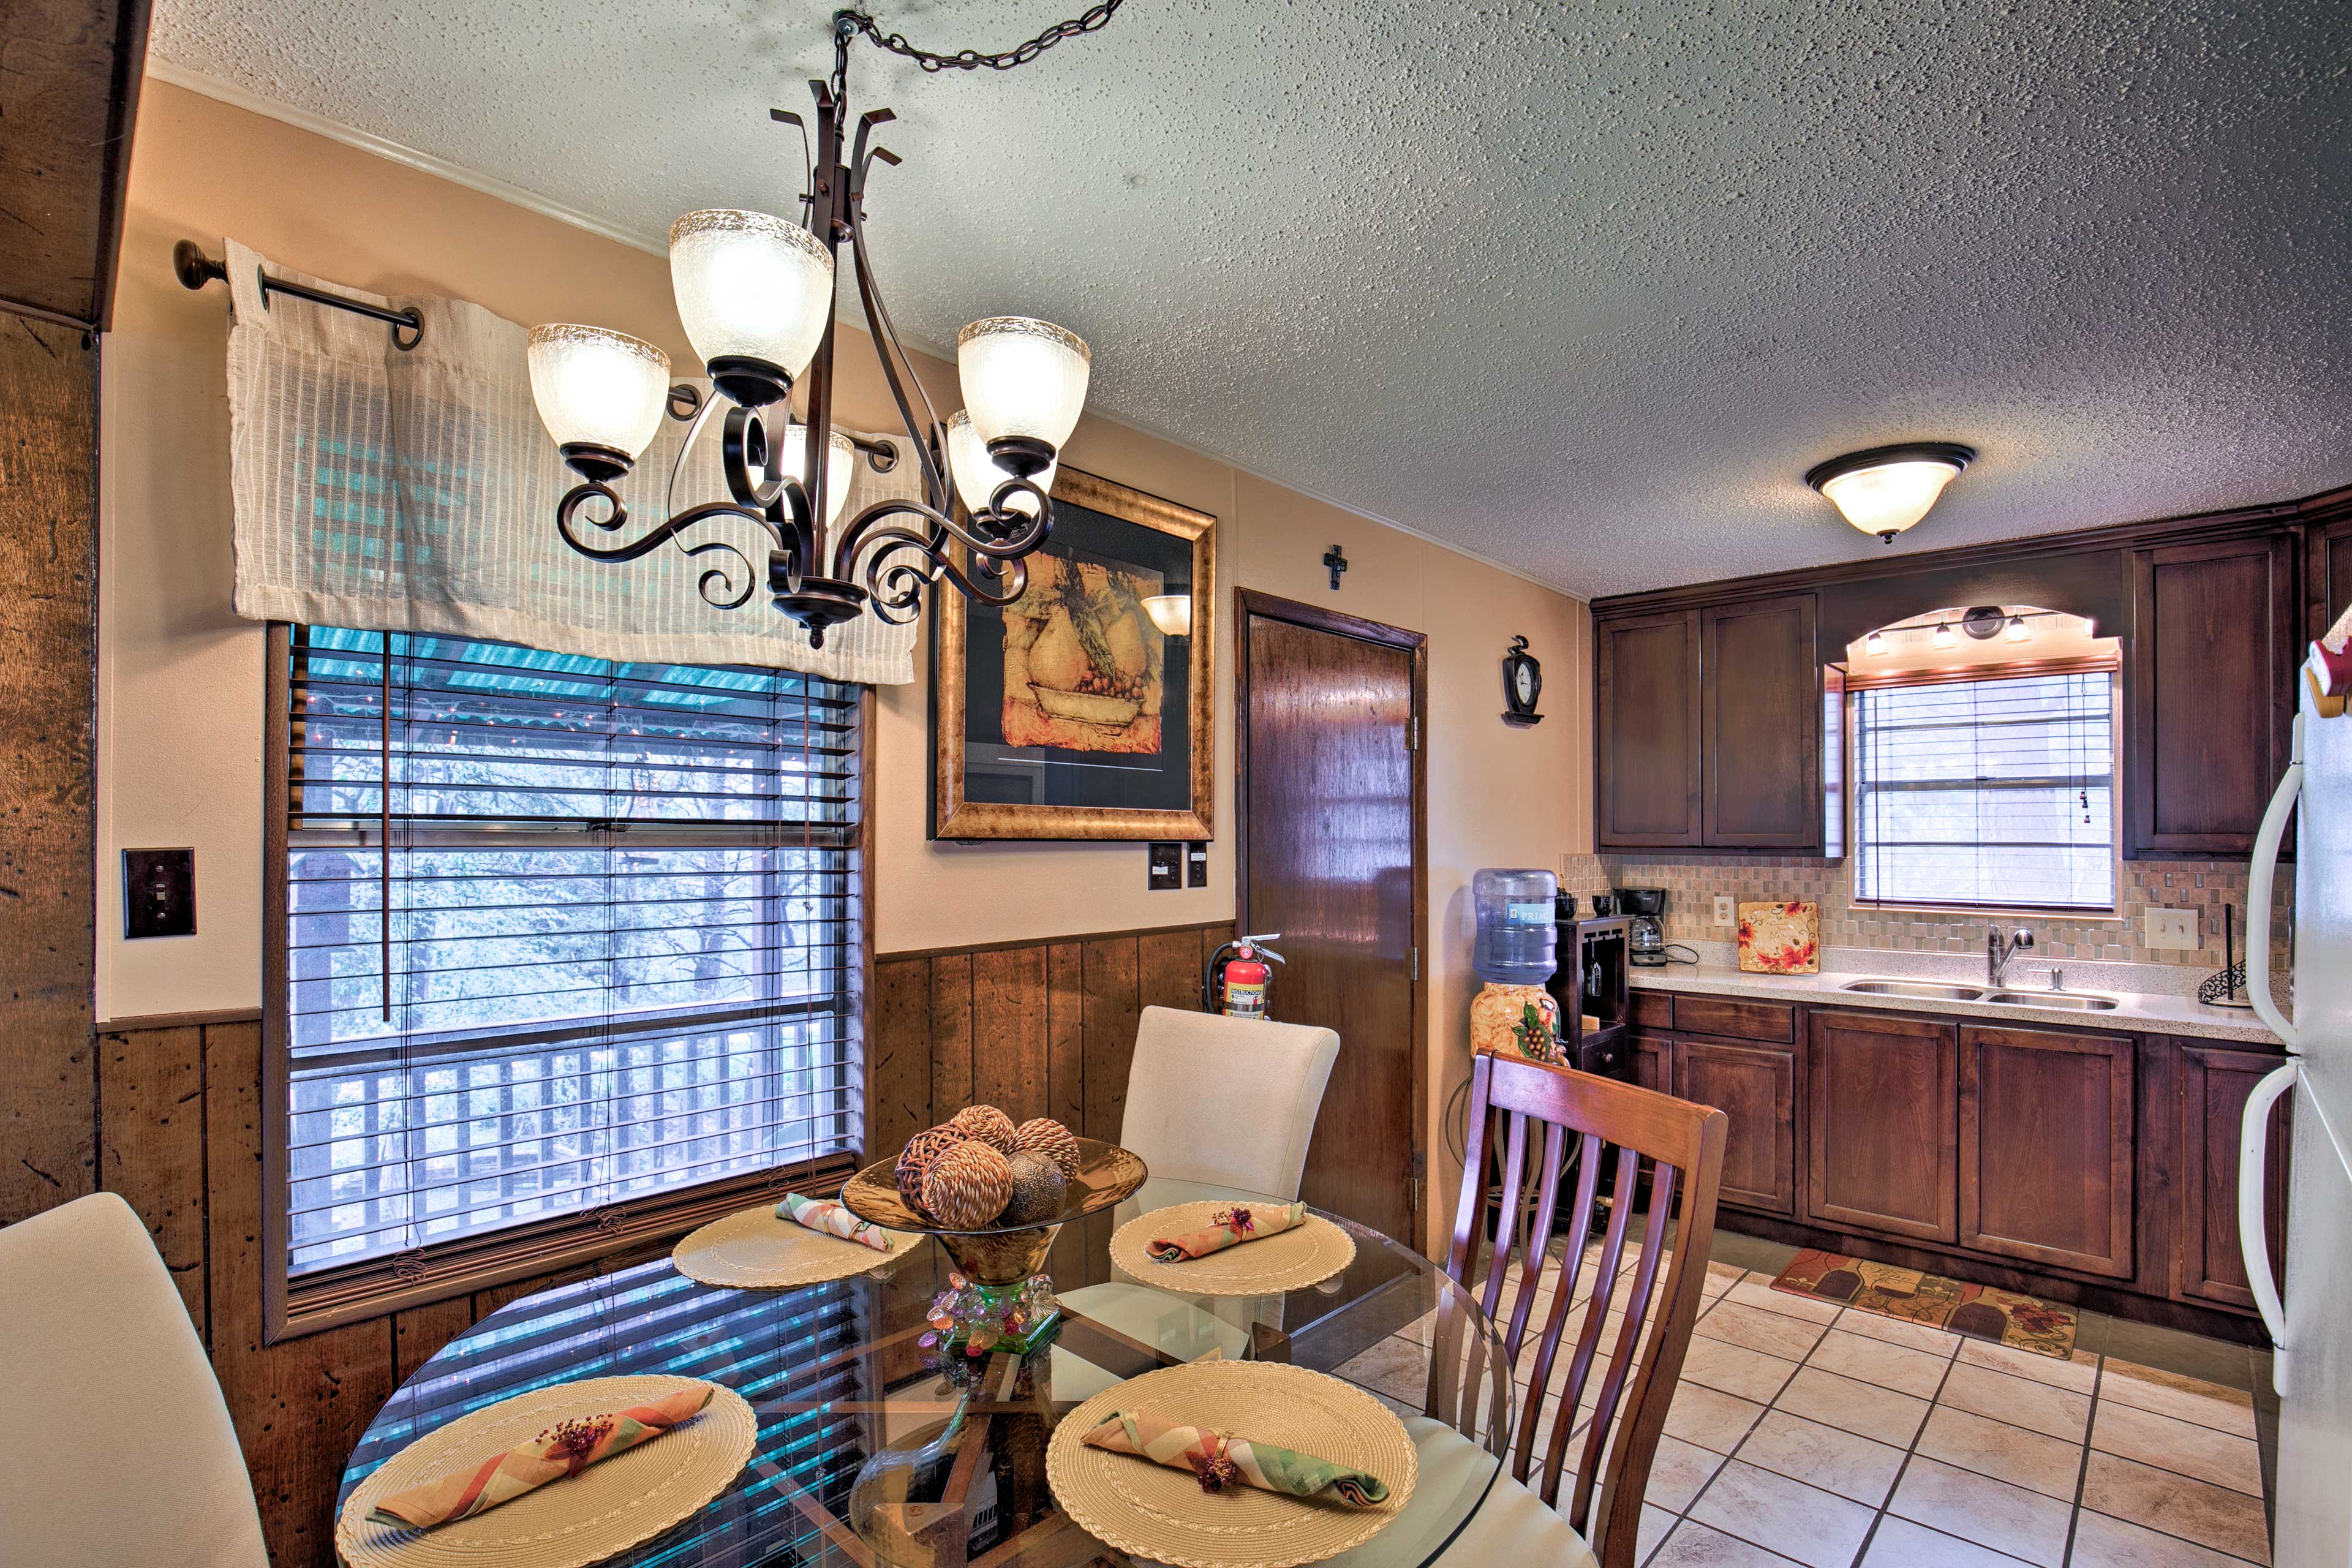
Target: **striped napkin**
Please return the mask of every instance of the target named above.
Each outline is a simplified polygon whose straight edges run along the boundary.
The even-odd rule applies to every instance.
[[[1305,1500],[1327,1492],[1351,1507],[1371,1507],[1386,1500],[1390,1489],[1376,1477],[1308,1455],[1146,1415],[1118,1412],[1083,1436],[1084,1445],[1143,1457],[1165,1467],[1192,1469],[1203,1490],[1213,1493],[1234,1482]]]
[[[644,1405],[561,1423],[525,1443],[457,1473],[391,1496],[376,1503],[368,1516],[370,1522],[415,1529],[428,1529],[483,1513],[551,1481],[578,1474],[590,1466],[653,1439],[701,1412],[715,1393],[714,1384],[699,1384]]]
[[[806,1227],[887,1253],[891,1245],[882,1228],[855,1214],[838,1202],[812,1199],[792,1193],[777,1206],[776,1217],[793,1221]]]
[[[1157,1261],[1167,1263],[1202,1257],[1233,1246],[1280,1234],[1304,1222],[1307,1205],[1296,1203],[1258,1213],[1240,1205],[1218,1212],[1212,1226],[1166,1238],[1151,1238],[1145,1250]]]

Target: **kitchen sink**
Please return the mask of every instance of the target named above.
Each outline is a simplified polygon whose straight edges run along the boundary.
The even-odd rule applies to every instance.
[[[1868,979],[1848,982],[1840,988],[1844,992],[1912,998],[1954,1001],[1976,1001],[1984,997],[1983,989],[1974,986],[1906,980]]]
[[[2111,997],[2069,993],[2000,991],[1982,995],[1979,1000],[1993,1004],[2081,1011],[2105,1011],[2116,1009],[2118,1003]]]

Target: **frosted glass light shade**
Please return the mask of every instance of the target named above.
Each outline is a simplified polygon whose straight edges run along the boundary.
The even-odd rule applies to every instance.
[[[1924,518],[1958,470],[1955,465],[1933,460],[1906,460],[1860,469],[1823,481],[1821,491],[1855,528],[1883,537],[1906,530]]]
[[[973,426],[983,444],[1012,437],[1039,443],[1056,450],[1067,442],[1083,406],[1090,372],[1090,350],[1079,337],[1050,323],[1024,317],[996,317],[965,325],[959,336],[958,363],[962,393]]]
[[[1145,596],[1141,601],[1142,607],[1155,627],[1167,637],[1189,637],[1192,626],[1192,600],[1189,595]]]
[[[559,323],[532,327],[527,338],[527,362],[535,403],[545,427],[560,447],[587,446],[619,452],[633,461],[653,439],[664,412],[669,384],[669,360],[659,348],[625,334],[593,326]]]
[[[836,429],[829,435],[823,519],[829,527],[845,510],[857,451],[849,437]],[[794,421],[787,426],[775,452],[776,471],[798,479],[805,489],[808,483],[807,426]]]
[[[1014,475],[997,461],[976,431],[968,410],[959,410],[947,421],[948,459],[955,488],[967,509],[976,513],[984,510],[997,487]],[[1034,517],[1037,504],[1025,492],[1008,497],[1007,510]],[[1058,463],[1049,463],[1044,470],[1031,477],[1039,489],[1050,494]]]
[[[670,232],[669,253],[675,298],[688,338],[707,363],[726,359],[751,359],[774,367],[787,378],[796,378],[807,368],[831,319],[835,289],[835,262],[822,243],[803,226],[769,214],[734,209],[706,209],[678,217]]]

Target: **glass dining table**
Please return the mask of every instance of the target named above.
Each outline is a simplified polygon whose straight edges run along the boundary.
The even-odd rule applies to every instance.
[[[733,1289],[696,1282],[662,1259],[523,1297],[481,1321],[419,1367],[383,1406],[350,1458],[337,1502],[404,1446],[452,1420],[520,1394],[581,1378],[662,1373],[711,1380],[740,1394],[759,1417],[754,1454],[729,1489],[671,1530],[606,1562],[719,1568],[885,1564],[891,1568],[1048,1568],[1129,1559],[1087,1535],[1055,1507],[1045,1479],[1045,1442],[1058,1420],[1085,1399],[1129,1376],[1207,1356],[1288,1362],[1355,1383],[1425,1433],[1427,1410],[1471,1442],[1447,1442],[1444,1464],[1425,1463],[1397,1521],[1340,1562],[1411,1568],[1433,1562],[1486,1500],[1507,1458],[1516,1394],[1498,1336],[1474,1300],[1412,1247],[1328,1213],[1356,1242],[1356,1257],[1341,1274],[1310,1289],[1259,1297],[1197,1296],[1127,1274],[1110,1262],[1109,1237],[1118,1225],[1162,1205],[1202,1201],[1279,1205],[1280,1199],[1199,1183],[1153,1178],[1114,1210],[1066,1225],[1048,1262],[1064,1310],[1052,1341],[1024,1356],[943,1351],[927,1319],[954,1265],[934,1239],[848,1279],[779,1290]]]

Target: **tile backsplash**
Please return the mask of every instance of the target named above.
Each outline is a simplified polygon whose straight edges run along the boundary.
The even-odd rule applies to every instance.
[[[2236,861],[2126,861],[2120,863],[2119,915],[2105,919],[2034,917],[1872,907],[1852,903],[1847,865],[1816,858],[1692,855],[1612,854],[1568,858],[1562,888],[1584,900],[1591,893],[1628,886],[1665,889],[1667,940],[1685,942],[1727,942],[1733,928],[1714,923],[1712,901],[1720,893],[1742,901],[1801,899],[1820,905],[1822,947],[1931,952],[1981,953],[1988,924],[2032,929],[2036,960],[2221,966],[2221,908],[2234,910],[2240,956],[2243,956],[2248,868]],[[2146,948],[2143,916],[2150,908],[2189,908],[2197,910],[2200,951]],[[2291,920],[2292,868],[2283,867],[2275,887],[2273,922]],[[2274,966],[2285,967],[2284,937],[2275,943]]]

